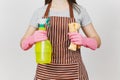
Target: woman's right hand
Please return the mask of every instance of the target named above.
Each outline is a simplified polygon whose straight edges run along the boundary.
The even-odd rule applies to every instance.
[[[37,42],[47,40],[47,32],[42,30],[38,30],[34,32],[33,35],[32,35],[28,37],[22,41],[21,47],[23,50],[27,50],[32,47],[33,44]]]
[[[34,33],[30,38],[30,44],[33,44],[37,42],[47,40],[47,31],[39,30],[35,31]]]

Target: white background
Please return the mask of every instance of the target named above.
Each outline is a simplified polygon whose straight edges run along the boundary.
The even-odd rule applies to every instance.
[[[22,51],[19,46],[19,44],[20,40],[27,28],[30,20],[34,11],[38,8],[44,5],[44,0],[0,0],[0,80],[33,80],[35,73],[36,67],[34,51],[34,47],[28,51]],[[89,74],[90,80],[120,80],[120,76],[119,78],[120,72],[120,46],[119,48],[120,42],[120,15],[120,1],[118,0],[78,0],[79,4],[83,5],[87,10],[91,17],[96,30],[100,36],[102,41],[102,43],[101,48],[100,48],[95,51],[89,50],[91,49],[82,48],[82,53],[83,59]]]

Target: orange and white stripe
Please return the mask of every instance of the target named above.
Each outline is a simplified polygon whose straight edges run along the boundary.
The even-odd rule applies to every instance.
[[[68,24],[72,22],[75,22],[75,19],[74,18],[62,17],[51,16],[50,19],[50,27],[46,27],[47,29],[48,38],[51,42],[53,48],[52,57],[52,63],[50,64],[38,64],[37,67],[36,73],[35,80],[88,80],[88,76],[86,70],[82,61],[80,50],[79,48],[77,51],[72,51],[68,49],[68,47],[70,44],[70,39],[69,41],[68,36],[67,34],[69,30],[68,29]]]

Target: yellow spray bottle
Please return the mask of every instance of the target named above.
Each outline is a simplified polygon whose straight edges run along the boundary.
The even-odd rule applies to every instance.
[[[36,43],[35,46],[36,59],[36,63],[41,64],[47,64],[51,63],[52,47],[51,44],[49,40],[44,40],[46,41],[41,41]],[[46,19],[41,19],[38,23],[38,30],[46,30],[45,25],[46,23],[47,25],[50,19],[48,18],[44,18]]]

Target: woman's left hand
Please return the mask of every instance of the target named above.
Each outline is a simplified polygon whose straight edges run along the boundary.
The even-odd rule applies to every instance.
[[[69,37],[69,38],[71,41],[73,43],[77,45],[83,45],[83,39],[82,35],[76,32],[70,32],[72,33],[68,33]]]
[[[74,32],[70,32],[72,33],[68,33],[69,37],[70,40],[71,38],[71,42],[77,45],[83,46],[89,48],[93,50],[97,49],[97,43],[96,39],[92,38],[83,37],[80,33]]]

